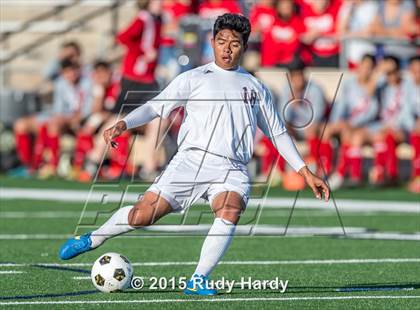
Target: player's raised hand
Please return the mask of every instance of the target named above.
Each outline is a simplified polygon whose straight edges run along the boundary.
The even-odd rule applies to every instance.
[[[107,144],[111,144],[112,147],[115,148],[119,145],[114,141],[112,140],[119,136],[127,129],[126,125],[124,121],[119,121],[113,126],[104,131],[103,136],[106,143]]]
[[[330,191],[326,183],[320,178],[314,174],[305,166],[299,171],[299,175],[300,174],[304,177],[307,184],[312,190],[314,194],[317,199],[322,199],[322,196],[324,196],[325,202],[329,200]]]

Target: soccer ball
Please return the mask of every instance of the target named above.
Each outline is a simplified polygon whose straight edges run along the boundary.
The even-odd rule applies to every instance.
[[[97,289],[103,292],[107,293],[111,292],[120,291],[129,287],[133,274],[132,268],[131,264],[127,258],[120,254],[110,252],[112,253],[106,253],[100,256],[95,262],[92,268],[91,273],[91,278],[94,285]]]

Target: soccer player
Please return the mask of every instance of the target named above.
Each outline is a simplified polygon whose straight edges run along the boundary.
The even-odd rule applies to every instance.
[[[297,58],[287,66],[289,72],[290,84],[285,85],[281,92],[281,109],[282,115],[285,119],[285,123],[289,125],[289,129],[296,138],[307,141],[311,161],[317,161],[318,156],[327,174],[330,172],[331,160],[328,159],[333,155],[327,155],[333,151],[322,143],[321,146],[318,137],[324,121],[327,109],[327,101],[325,97],[323,89],[319,85],[312,81],[308,81],[304,74],[305,65],[301,59]],[[319,148],[319,157],[318,155],[318,147]]]
[[[250,187],[249,175],[246,166],[251,158],[253,150],[253,139],[258,125],[266,135],[270,137],[281,155],[285,157],[291,166],[303,176],[317,198],[322,199],[322,194],[328,200],[329,190],[325,183],[307,168],[281,121],[268,89],[250,74],[240,67],[239,63],[247,47],[247,41],[251,30],[249,20],[243,16],[229,13],[218,17],[214,25],[211,43],[216,61],[183,73],[177,77],[158,95],[154,99],[139,107],[104,133],[104,138],[107,144],[127,130],[140,126],[158,117],[166,118],[174,108],[182,106],[186,111],[178,138],[179,149],[161,176],[157,178],[141,199],[133,206],[127,206],[120,209],[103,225],[99,229],[76,238],[69,239],[62,247],[59,254],[62,259],[69,259],[99,246],[108,238],[128,232],[140,227],[151,225],[165,215],[174,211],[186,209],[200,197],[208,199],[215,215],[215,220],[204,242],[197,267],[184,292],[188,294],[211,295],[218,293],[209,287],[207,277],[218,263],[231,243],[239,217],[247,204]]]
[[[18,119],[14,125],[14,130],[16,141],[16,148],[20,161],[26,167],[17,174],[26,176],[31,170],[31,173],[38,169],[43,157],[43,153],[48,146],[52,153],[50,164],[47,164],[44,169],[40,171],[40,175],[48,176],[55,173],[58,164],[60,152],[59,143],[59,135],[64,127],[78,126],[81,116],[85,117],[90,113],[91,101],[91,84],[89,79],[81,75],[80,64],[69,59],[66,59],[61,62],[61,72],[54,84],[53,104],[52,111],[47,110],[35,115],[32,115]],[[36,138],[32,152],[31,134],[35,134]]]
[[[410,89],[409,87],[411,97],[410,101],[412,109],[412,113],[415,118],[415,123],[411,132],[410,137],[410,142],[413,148],[414,154],[412,162],[412,179],[409,184],[408,189],[412,192],[416,193],[420,193],[420,56],[416,56],[412,58],[411,57],[410,62],[409,69],[411,77],[410,82]]]
[[[379,66],[385,73],[386,79],[377,89],[377,93],[380,108],[379,113],[379,120],[368,124],[365,127],[357,129],[351,136],[351,145],[352,169],[356,169],[354,176],[361,180],[362,176],[362,157],[361,148],[365,143],[372,144],[375,152],[374,166],[369,174],[370,182],[374,185],[391,185],[398,182],[398,160],[396,152],[397,145],[405,140],[406,136],[413,126],[414,122],[414,118],[411,112],[410,95],[411,91],[408,83],[403,77],[401,72],[399,59],[393,56],[385,56],[383,62]]]
[[[339,98],[334,104],[331,113],[329,121],[325,129],[322,139],[323,143],[329,144],[333,136],[339,136],[340,140],[340,149],[335,172],[329,178],[329,185],[331,189],[338,189],[343,185],[346,174],[350,169],[350,183],[357,186],[361,180],[361,173],[358,161],[362,160],[359,155],[360,149],[357,147],[351,150],[350,145],[352,133],[359,128],[365,127],[377,119],[379,110],[379,104],[375,94],[379,72],[379,70],[375,70],[376,62],[374,56],[367,54],[362,57],[362,59],[354,75],[345,80],[341,88]]]

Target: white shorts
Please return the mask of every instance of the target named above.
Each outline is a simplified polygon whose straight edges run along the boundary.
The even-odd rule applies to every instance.
[[[214,198],[220,193],[228,191],[232,191],[238,193],[243,199],[246,206],[249,198],[250,184],[249,174],[245,164],[222,157],[210,154],[198,149],[194,149],[179,152],[175,155],[161,175],[157,177],[148,190],[159,195],[169,202],[175,211],[180,211],[184,210],[190,206],[200,198],[208,200],[211,205]]]

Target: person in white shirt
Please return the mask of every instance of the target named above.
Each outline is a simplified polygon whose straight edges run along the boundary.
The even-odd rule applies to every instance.
[[[228,248],[233,237],[236,225],[247,203],[250,189],[250,180],[246,165],[251,158],[253,151],[253,142],[257,126],[270,138],[280,153],[296,171],[303,176],[317,198],[322,199],[322,194],[328,200],[329,190],[326,184],[308,169],[298,153],[279,116],[270,93],[264,85],[238,65],[247,46],[247,42],[250,32],[250,23],[246,17],[234,14],[225,14],[218,17],[214,25],[212,44],[216,61],[179,75],[156,97],[133,111],[104,133],[104,138],[107,144],[115,145],[112,140],[125,131],[142,125],[158,117],[166,118],[172,110],[182,106],[185,110],[184,117],[178,137],[178,151],[165,170],[144,194],[141,200],[133,206],[122,207],[100,228],[88,234],[68,240],[60,250],[60,258],[69,259],[99,246],[108,238],[145,226],[151,225],[166,214],[187,208],[201,197],[206,198],[210,203],[215,215],[215,220],[203,245],[199,262],[193,276],[184,291],[185,294],[214,295],[216,291],[208,287],[207,278]]]

